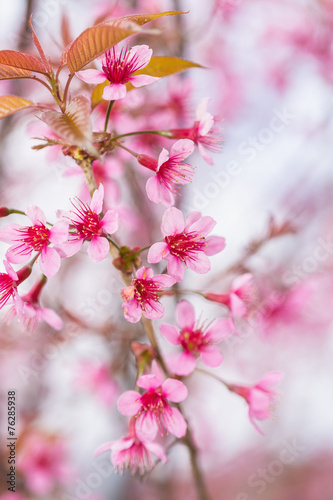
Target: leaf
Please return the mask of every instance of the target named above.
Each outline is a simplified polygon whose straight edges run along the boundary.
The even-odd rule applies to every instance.
[[[150,61],[148,65],[140,70],[134,73],[135,75],[139,74],[143,74],[152,76],[157,77],[163,77],[183,71],[192,68],[196,67],[201,68],[205,68],[199,64],[178,57],[160,56],[153,56]]]
[[[44,66],[42,62],[34,56],[20,52],[11,50],[2,50],[0,53],[0,64],[35,72],[45,74]]]
[[[67,47],[62,55],[62,63],[67,64],[72,74],[76,72],[105,52],[125,38],[133,34],[142,31],[136,23],[125,20],[116,19],[111,21],[107,21],[93,27],[89,28],[84,31]]]
[[[140,26],[145,24],[155,19],[165,16],[169,16],[185,14],[188,12],[178,11],[167,11],[167,12],[156,14],[143,14],[131,15],[120,18],[118,19],[125,19],[134,22]]]
[[[48,61],[40,43],[36,34],[33,28],[31,20],[32,16],[31,15],[29,22],[30,27],[32,32],[33,41],[36,48],[39,54],[44,67],[46,74],[50,74],[52,70],[52,68],[49,61]]]
[[[97,84],[94,88],[91,97],[91,102],[92,108],[93,108],[100,103],[99,102],[102,100],[102,95],[105,87],[111,83],[107,80],[106,81],[100,84]]]
[[[92,127],[90,117],[90,102],[86,97],[79,95],[73,99],[67,108],[65,113],[62,113],[54,111],[47,111],[42,114],[42,119],[53,131],[57,135],[66,141],[68,144],[77,146],[86,150],[90,153],[94,155],[98,154],[92,144]]]
[[[0,96],[0,119],[10,115],[18,111],[29,108],[34,106],[34,103],[30,101],[17,96],[11,95],[6,95],[4,96]]]
[[[9,66],[8,65],[0,64],[0,80],[10,79],[25,78],[33,78],[33,76],[31,72],[27,70],[22,69]]]

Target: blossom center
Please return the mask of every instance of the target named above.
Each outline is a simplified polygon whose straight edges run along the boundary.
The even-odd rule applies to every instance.
[[[201,236],[196,232],[192,232],[186,233],[181,233],[165,237],[165,240],[169,248],[170,253],[184,262],[189,258],[195,261],[196,254],[201,251],[205,251],[206,245],[205,238]]]
[[[49,236],[50,230],[42,224],[38,224],[32,226],[26,227],[22,227],[16,231],[21,235],[16,241],[20,241],[22,244],[16,249],[16,253],[27,254],[31,253],[31,249],[39,253],[49,242]]]
[[[112,49],[106,52],[104,60],[103,59],[102,69],[110,83],[119,83],[123,84],[129,81],[130,78],[133,73],[144,66],[144,64],[140,64],[139,59],[139,55],[135,54],[131,57],[130,51],[127,47],[121,49],[120,54],[117,55],[114,46]]]
[[[190,351],[194,354],[198,354],[203,346],[207,344],[207,342],[201,329],[193,330],[186,329],[180,331],[180,342],[184,350]]]
[[[153,282],[155,281],[151,280],[135,279],[134,282],[135,289],[134,292],[134,296],[137,301],[142,309],[145,310],[145,304],[152,302],[157,302],[159,299],[159,295],[160,287]]]
[[[147,412],[154,413],[157,418],[164,412],[165,408],[170,407],[165,397],[164,397],[156,390],[148,391],[141,396],[141,402],[142,406],[139,413]]]
[[[77,207],[72,203],[76,210],[75,213],[76,219],[70,219],[77,232],[80,239],[91,240],[96,236],[99,236],[103,234],[103,228],[101,224],[101,220],[99,215],[92,211],[89,206],[77,199]]]

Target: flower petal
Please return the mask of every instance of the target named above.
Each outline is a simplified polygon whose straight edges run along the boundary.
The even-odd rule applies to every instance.
[[[210,271],[211,267],[210,261],[204,252],[198,251],[195,260],[187,258],[186,259],[186,265],[187,265],[189,269],[198,273],[199,274],[204,274]]]
[[[109,100],[107,101],[123,99],[126,95],[127,94],[127,90],[125,85],[120,83],[118,84],[113,83],[108,86],[104,88],[102,96],[104,100]]]
[[[50,230],[49,237],[50,242],[57,244],[66,242],[68,238],[68,234],[69,226],[65,221],[57,221]]]
[[[216,254],[220,252],[224,249],[226,245],[225,238],[217,236],[209,236],[206,238],[206,242],[207,246],[205,250],[206,255],[210,256]]]
[[[119,412],[127,416],[132,416],[138,413],[142,405],[141,402],[141,396],[137,391],[129,390],[120,395],[118,399],[118,404],[117,402]]]
[[[19,237],[19,233],[16,231],[22,227],[22,226],[19,225],[14,223],[0,228],[0,241],[6,242],[7,243],[11,243],[11,242]]]
[[[194,308],[192,304],[186,300],[182,300],[177,304],[176,311],[176,319],[178,326],[182,329],[191,329],[194,327],[195,319],[195,312]]]
[[[223,358],[221,354],[216,346],[206,346],[200,349],[200,357],[203,363],[210,367],[215,367],[219,366],[222,362]]]
[[[182,401],[186,399],[188,392],[187,387],[180,381],[175,379],[167,378],[162,384],[162,392],[168,400],[177,403]]]
[[[58,271],[60,267],[60,257],[57,251],[53,248],[47,247],[45,246],[42,250],[39,263],[42,273],[49,278],[53,277]]]
[[[76,76],[81,80],[89,84],[97,84],[104,83],[107,79],[107,77],[102,71],[94,69],[86,69],[88,70],[84,70],[76,72]]]
[[[170,157],[176,156],[180,155],[182,160],[186,158],[192,154],[195,148],[195,146],[194,142],[188,139],[179,139],[171,148],[170,153]]]
[[[108,210],[101,221],[101,225],[106,232],[110,234],[114,233],[118,230],[119,226],[118,213],[116,210]]]
[[[155,301],[151,301],[150,303],[146,303],[145,306],[145,310],[142,311],[142,314],[147,318],[153,320],[162,318],[164,315],[165,310],[163,305],[159,302]]]
[[[11,246],[10,246],[6,253],[6,257],[8,261],[14,264],[17,264],[26,262],[30,258],[32,251],[31,247],[30,249],[26,244],[19,243],[17,243]],[[24,250],[23,254],[21,251]]]
[[[185,227],[185,223],[183,214],[178,208],[173,207],[166,210],[163,216],[162,220],[161,229],[163,236],[178,234],[183,232]]]
[[[238,290],[244,287],[250,286],[253,279],[253,277],[252,273],[246,273],[240,276],[239,276],[233,280],[231,289],[234,291]]]
[[[199,141],[198,145],[198,149],[200,154],[205,161],[210,165],[214,165],[214,162],[212,157],[204,148],[203,146]]]
[[[104,237],[95,236],[91,241],[88,246],[87,252],[92,261],[97,262],[103,260],[108,254],[110,249],[110,245],[107,239]]]
[[[176,437],[179,438],[183,437],[186,433],[187,425],[182,415],[177,408],[172,407],[170,412],[165,412],[164,417],[165,424],[168,431]]]
[[[202,236],[207,236],[212,230],[215,226],[216,222],[212,217],[208,216],[203,216],[196,222],[188,228],[192,231],[196,231]]]
[[[178,345],[180,342],[179,335],[179,331],[174,326],[167,324],[162,324],[161,326],[160,324],[160,329],[161,333],[165,339],[173,345]]]
[[[147,85],[151,84],[161,79],[159,78],[161,77],[155,77],[147,75],[134,75],[129,78],[129,80],[133,86],[137,88]]]
[[[164,147],[159,155],[158,162],[158,166],[157,171],[158,171],[162,164],[168,161],[169,159],[169,153]]]
[[[148,252],[147,261],[150,263],[156,263],[161,261],[164,257],[164,256],[169,254],[168,245],[164,242],[157,242],[151,246]]]
[[[173,277],[176,282],[180,282],[184,279],[185,269],[183,262],[180,259],[175,256],[170,256],[167,268],[169,275]]]
[[[139,69],[146,67],[151,59],[153,51],[152,50],[148,45],[144,44],[140,45],[136,45],[132,47],[131,46],[130,53],[128,58],[128,62],[135,60],[135,64],[134,68],[135,68],[133,72]]]
[[[46,222],[46,218],[44,213],[39,207],[35,206],[29,206],[26,211],[26,215],[29,217],[33,224],[34,225],[39,224],[37,223],[45,224]]]
[[[41,308],[41,316],[43,320],[56,330],[60,330],[63,326],[63,322],[59,315],[53,310],[48,308]]]
[[[124,316],[126,320],[132,323],[136,323],[140,321],[142,314],[142,310],[138,303],[135,299],[129,301],[122,304],[122,308],[124,313]]]
[[[160,387],[162,383],[162,381],[158,376],[150,374],[146,375],[143,375],[138,379],[137,384],[139,387],[148,390],[154,390]]]
[[[228,337],[232,332],[231,324],[230,323],[229,319],[225,318],[220,318],[206,331],[205,338],[210,341],[210,342],[215,343],[219,342]]]
[[[104,192],[104,188],[102,184],[100,184],[98,188],[94,191],[91,202],[90,203],[90,209],[97,214],[99,214],[102,212],[103,206]]]
[[[158,175],[156,175],[150,178],[149,178],[146,184],[146,192],[148,197],[152,202],[157,203],[162,203],[163,205],[168,207],[173,205],[175,200],[174,196],[160,179]]]
[[[233,315],[237,317],[244,317],[247,313],[247,308],[243,300],[234,293],[231,293],[230,296],[229,301],[231,310]]]
[[[191,353],[187,351],[183,351],[183,352],[176,356],[172,360],[171,356],[168,361],[168,365],[173,373],[180,376],[186,376],[193,372],[196,366],[196,359]]]
[[[148,451],[158,457],[161,462],[163,463],[167,463],[168,459],[167,455],[165,453],[163,447],[158,444],[154,442],[145,442],[144,444]]]

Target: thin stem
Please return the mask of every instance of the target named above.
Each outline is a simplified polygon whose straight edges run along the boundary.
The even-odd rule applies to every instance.
[[[160,365],[164,372],[167,377],[169,376],[169,372],[166,366],[160,351],[155,335],[153,327],[151,320],[148,319],[143,316],[142,317],[141,322],[152,346],[156,353],[157,358]]]
[[[117,143],[117,147],[118,146],[123,149],[130,153],[132,155],[137,158],[140,155],[136,153],[123,145],[119,143]]]
[[[139,131],[122,134],[114,137],[112,137],[111,141],[117,140],[125,137],[138,135],[149,134],[153,134],[162,136],[168,138],[172,138],[169,132],[165,131],[148,130],[146,131]]]
[[[32,76],[31,78],[36,81],[37,81],[42,84],[48,89],[51,94],[53,93],[51,92],[53,92],[51,87],[45,82],[39,78],[35,76]]]
[[[142,248],[133,254],[134,255],[138,255],[143,252],[149,249],[150,249],[151,245],[148,246],[143,248]]]
[[[199,372],[204,374],[208,376],[210,376],[224,385],[229,389],[230,384],[229,384],[221,378],[216,375],[213,373],[212,373],[200,368],[196,368],[196,372]]]
[[[25,212],[15,209],[8,209],[8,215],[11,214],[15,214],[26,215]]]
[[[73,78],[75,73],[74,73],[70,75],[66,83],[65,90],[64,88],[63,103],[65,109],[66,107],[67,97],[70,83],[71,83],[72,78]]]
[[[120,248],[116,242],[108,235],[107,234],[107,238],[110,243],[112,243],[113,246],[116,247],[117,251],[118,250],[119,252]]]
[[[115,102],[115,100],[111,100],[109,103],[106,115],[105,123],[104,127],[104,131],[106,134],[107,130],[108,124],[111,111],[113,106]]]

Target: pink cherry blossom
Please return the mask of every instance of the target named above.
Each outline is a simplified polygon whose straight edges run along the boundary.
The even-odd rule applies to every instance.
[[[211,217],[207,216],[202,217],[200,212],[191,212],[185,220],[181,211],[173,207],[165,211],[162,221],[161,230],[164,237],[164,242],[159,242],[152,245],[148,253],[148,263],[156,263],[165,258],[168,262],[168,272],[177,282],[181,282],[184,277],[185,266],[200,274],[205,274],[210,270],[211,266],[208,257],[222,251],[225,247],[225,238],[216,236],[207,236],[213,229],[216,223]]]
[[[207,293],[203,294],[206,299],[225,305],[229,308],[233,317],[245,317],[248,315],[250,304],[254,294],[253,275],[250,273],[245,273],[234,280],[231,285],[229,292],[223,294]]]
[[[173,278],[167,275],[154,275],[153,270],[147,267],[140,267],[136,273],[136,278],[132,280],[132,285],[122,289],[121,294],[124,301],[122,308],[123,308],[125,318],[132,323],[138,322],[141,318],[142,314],[147,318],[152,319],[160,319],[164,314],[164,308],[159,301],[160,294],[163,290],[165,288],[172,286],[175,282]]]
[[[228,386],[230,390],[242,396],[249,404],[249,417],[251,422],[259,433],[264,434],[258,426],[254,419],[263,420],[270,418],[277,396],[281,393],[271,388],[280,381],[284,374],[280,372],[269,372],[256,384],[253,386],[243,386],[231,384]]]
[[[213,165],[214,163],[212,157],[204,150],[207,149],[214,153],[220,153],[221,151],[222,138],[219,129],[214,126],[220,120],[206,111],[210,98],[206,98],[202,99],[197,108],[196,113],[196,121],[190,128],[176,129],[169,130],[170,137],[188,139],[192,140],[198,147],[200,154],[208,164]]]
[[[176,311],[176,318],[179,329],[169,324],[161,324],[160,329],[162,334],[172,345],[180,345],[183,349],[182,353],[169,359],[169,365],[173,372],[177,375],[187,376],[195,369],[197,359],[200,358],[205,365],[212,367],[218,367],[222,362],[223,358],[215,344],[223,340],[231,334],[230,322],[224,318],[219,319],[206,326],[197,323],[195,317],[195,311],[192,305],[186,300],[182,300],[177,304]]]
[[[40,256],[39,261],[40,268],[43,274],[48,277],[53,277],[58,271],[60,267],[60,256],[56,249],[49,246],[52,243],[57,245],[66,241],[68,237],[68,224],[62,220],[56,223],[50,228],[46,227],[46,218],[43,211],[38,206],[31,206],[26,210],[26,214],[30,219],[33,225],[29,226],[21,226],[15,223],[0,229],[0,241],[4,241],[12,244],[7,251],[6,256],[8,261],[15,264],[20,263],[27,262],[31,256],[32,252],[36,252]]]
[[[133,46],[130,50],[128,46],[121,49],[116,45],[106,52],[102,60],[102,71],[94,69],[79,71],[76,74],[80,79],[89,84],[98,84],[108,81],[111,83],[105,87],[103,93],[103,99],[110,101],[122,99],[127,95],[126,83],[129,82],[135,87],[141,87],[153,83],[160,78],[146,75],[134,75],[135,72],[147,66],[152,56],[152,50],[146,45]]]
[[[31,273],[31,266],[26,266],[21,269],[16,273],[12,267],[7,261],[3,261],[6,273],[0,273],[0,309],[8,302],[11,300],[15,301],[18,299],[17,286],[25,280]]]
[[[68,241],[60,247],[68,258],[80,250],[84,241],[90,241],[87,252],[92,261],[99,261],[103,259],[108,255],[110,246],[107,238],[107,234],[112,234],[118,230],[118,213],[114,210],[108,210],[102,219],[100,216],[103,207],[104,189],[101,183],[99,188],[95,190],[91,201],[89,205],[77,198],[72,204],[75,210],[69,212],[65,217],[69,219],[70,223],[74,228],[76,232],[70,234]]]
[[[126,392],[121,395],[118,401],[118,410],[124,415],[131,416],[135,416],[136,420],[135,427],[137,435],[141,439],[154,439],[158,431],[163,435],[163,429],[179,438],[183,437],[186,433],[187,425],[182,415],[178,409],[170,406],[169,401],[176,403],[183,401],[187,396],[187,388],[183,383],[177,380],[168,378],[163,382],[161,378],[153,374],[141,376],[137,382],[138,387],[146,390],[142,395],[136,391],[131,390]]]
[[[121,439],[103,444],[95,451],[94,455],[97,456],[106,451],[111,450],[111,461],[117,473],[123,474],[126,468],[130,469],[133,476],[138,469],[142,476],[145,470],[150,471],[153,465],[151,454],[156,455],[164,464],[168,460],[163,448],[159,445],[141,437],[140,440],[135,431],[135,419],[131,418],[129,426],[129,431],[127,436]]]
[[[174,205],[175,201],[175,194],[179,194],[176,185],[185,185],[191,182],[193,178],[193,167],[182,161],[192,154],[194,149],[194,143],[187,139],[183,139],[176,142],[171,148],[170,153],[164,148],[160,154],[157,160],[147,155],[139,155],[138,160],[140,164],[156,172],[155,176],[148,179],[146,186],[146,190],[148,198],[155,203],[161,203],[166,206]]]

